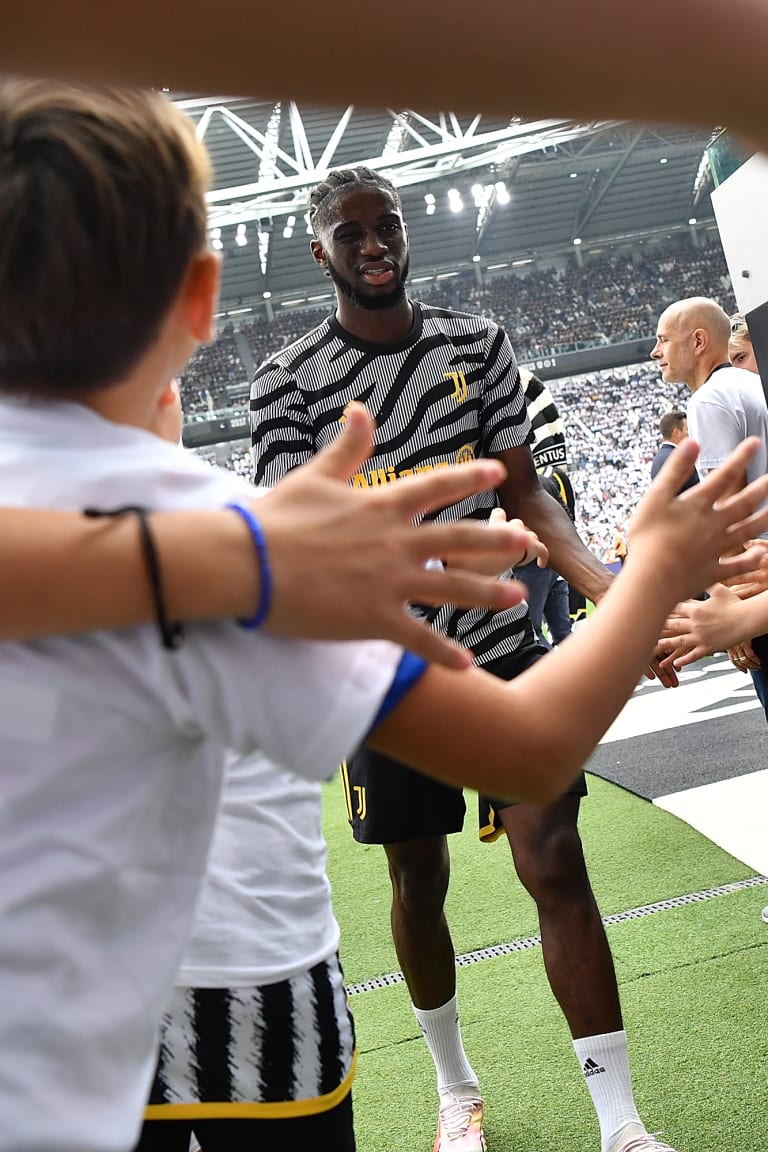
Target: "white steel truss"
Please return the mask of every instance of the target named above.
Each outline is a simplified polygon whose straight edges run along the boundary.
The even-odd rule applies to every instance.
[[[257,178],[246,183],[217,187],[208,194],[210,227],[225,227],[261,219],[304,214],[308,189],[326,177],[350,128],[355,108],[347,107],[322,139],[311,140],[300,109],[294,102],[274,105],[271,121],[282,128],[283,146],[269,133],[256,128],[230,106],[237,101],[181,101],[177,102],[193,115],[203,108],[197,123],[198,135],[205,140],[213,124],[226,127],[237,141],[257,158]],[[383,172],[401,188],[476,169],[507,166],[520,156],[588,138],[611,123],[578,124],[571,120],[551,119],[528,122],[513,117],[506,127],[485,129],[482,116],[476,116],[465,126],[453,112],[441,112],[431,117],[412,110],[386,111],[391,123],[377,155],[358,155],[355,162]]]

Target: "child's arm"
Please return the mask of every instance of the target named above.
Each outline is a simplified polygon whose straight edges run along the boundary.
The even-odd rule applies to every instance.
[[[265,627],[276,634],[313,639],[389,638],[428,658],[464,668],[470,655],[404,612],[406,601],[500,607],[520,601],[520,587],[462,570],[476,551],[493,573],[508,567],[519,553],[519,535],[505,525],[495,527],[469,522],[412,526],[416,514],[463,498],[470,492],[496,484],[503,472],[490,460],[438,471],[371,492],[350,488],[346,482],[371,449],[372,423],[363,408],[351,408],[345,432],[331,447],[251,504],[264,532],[273,579],[272,606]],[[125,627],[153,619],[153,606],[134,517],[91,521],[71,513],[0,509],[2,560],[0,567],[0,640],[30,639],[99,628]],[[153,514],[149,520],[159,556],[169,618],[185,620],[251,616],[259,597],[259,580],[253,545],[240,517],[230,510]],[[427,571],[423,564],[432,555],[449,559],[447,571]]]
[[[0,641],[29,640],[102,628],[119,628],[152,621],[154,610],[135,517],[91,520],[75,513],[23,508],[1,508],[0,515],[2,558],[0,569]],[[235,512],[205,511],[154,514],[149,519],[162,567],[167,604],[174,619],[202,619],[216,615],[235,616],[253,611],[259,587],[251,544]]]
[[[569,785],[630,695],[650,657],[671,606],[719,576],[737,575],[755,561],[747,552],[720,562],[718,558],[757,534],[768,524],[768,510],[753,514],[768,495],[768,475],[715,507],[757,446],[754,440],[743,443],[724,465],[678,499],[674,497],[696,458],[696,444],[685,442],[679,446],[642,501],[634,518],[629,559],[588,623],[553,653],[509,684],[476,670],[458,677],[444,669],[428,669],[387,718],[372,733],[368,742],[379,750],[451,783],[469,785],[491,794],[542,803],[550,801]]]

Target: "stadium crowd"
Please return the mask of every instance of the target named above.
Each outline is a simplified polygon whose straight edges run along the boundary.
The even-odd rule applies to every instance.
[[[499,277],[481,287],[471,273],[443,282],[439,290],[424,292],[425,285],[415,285],[413,295],[428,302],[490,315],[506,329],[520,361],[623,340],[652,338],[658,316],[670,300],[695,295],[712,296],[730,312],[735,306],[723,254],[718,242],[695,249],[687,238],[676,238],[644,254],[594,257],[580,267],[536,269],[523,276]],[[688,390],[664,384],[655,365],[647,364],[548,382],[566,423],[570,472],[577,499],[577,528],[595,555],[611,562],[617,529],[623,534],[637,502],[649,483],[649,467],[659,443],[658,423],[663,412],[686,405]],[[181,382],[186,414],[247,403],[247,371],[239,356],[232,324],[225,327],[216,343],[202,350]],[[281,315],[271,322],[259,318],[241,326],[255,365],[297,338],[327,315],[327,308]],[[201,451],[206,458],[248,477],[251,471],[248,445],[238,441],[222,449]]]
[[[193,415],[227,407],[231,404],[230,390],[233,385],[241,384],[247,379],[247,370],[243,364],[237,346],[234,326],[230,323],[218,331],[216,342],[203,346],[187,367],[180,379],[182,401],[185,415]]]

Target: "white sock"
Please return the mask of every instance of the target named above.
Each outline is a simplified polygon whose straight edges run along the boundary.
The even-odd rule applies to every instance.
[[[479,1082],[465,1054],[460,1031],[457,1000],[455,995],[447,1003],[436,1009],[430,1010],[419,1009],[412,1005],[415,1016],[419,1024],[435,1064],[438,1092],[442,1101],[451,1095],[466,1098],[475,1098],[480,1096]]]
[[[608,1152],[621,1130],[630,1124],[635,1125],[645,1132],[634,1102],[630,1073],[626,1032],[622,1031],[573,1040],[573,1046],[580,1063],[597,1115],[600,1127],[602,1152]]]

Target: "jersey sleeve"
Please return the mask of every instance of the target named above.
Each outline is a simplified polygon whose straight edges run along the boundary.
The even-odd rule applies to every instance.
[[[522,383],[511,344],[505,332],[495,324],[489,326],[485,379],[479,420],[483,453],[491,455],[523,445],[529,441],[531,434],[531,426],[527,411]]]
[[[254,480],[257,485],[273,485],[289,471],[311,459],[317,453],[311,419],[306,400],[295,379],[284,366],[274,361],[267,361],[256,372],[252,383],[250,405],[251,447],[254,470]]]

